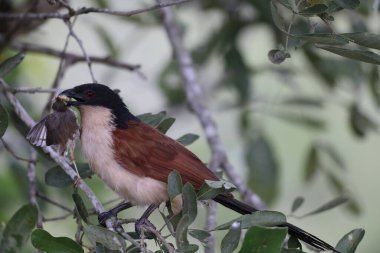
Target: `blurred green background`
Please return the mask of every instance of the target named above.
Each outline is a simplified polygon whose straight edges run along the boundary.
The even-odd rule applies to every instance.
[[[281,49],[286,37],[273,25],[269,1],[210,1],[188,3],[175,8],[176,16],[182,27],[185,45],[193,54],[203,92],[203,101],[211,111],[230,159],[248,183],[264,197],[270,209],[290,214],[291,205],[297,196],[305,197],[305,204],[293,216],[300,216],[341,195],[349,195],[352,201],[327,212],[301,219],[289,216],[291,222],[333,244],[351,229],[362,227],[367,231],[359,248],[359,252],[376,252],[380,223],[378,218],[380,186],[379,154],[380,136],[377,130],[380,119],[376,93],[380,91],[380,80],[373,77],[378,70],[377,66],[351,60],[308,46],[300,47],[299,42],[290,38],[288,52],[292,56],[279,65],[272,64],[267,55],[271,49]],[[122,61],[141,65],[141,74],[94,64],[94,73],[99,82],[121,90],[120,94],[134,114],[164,111],[177,120],[167,134],[175,139],[188,132],[199,134],[200,139],[188,147],[206,163],[210,158],[209,149],[198,121],[187,108],[178,68],[173,62],[173,54],[157,12],[150,12],[128,18],[94,14],[79,16],[74,28],[82,40],[89,55],[103,56],[110,55]],[[14,160],[2,147],[0,155],[0,221],[7,221],[20,206],[27,202],[26,163]],[[49,87],[54,79],[59,62],[57,58],[28,52],[25,61],[6,78],[12,86]],[[361,31],[380,32],[380,10],[372,8],[376,1],[363,0],[358,10],[344,10],[335,14],[330,28],[339,33]],[[31,32],[19,35],[15,41],[28,42],[62,50],[68,29],[60,20],[49,20]],[[149,1],[78,1],[69,3],[74,9],[84,6],[98,6],[121,10],[131,10],[153,4]],[[45,170],[54,165],[45,161],[38,164],[37,172],[43,191],[54,199],[73,207],[71,196],[72,189],[57,189],[43,184]],[[68,69],[61,81],[62,89],[91,81],[86,63],[80,63]],[[18,94],[31,115],[37,120],[48,98],[47,94]],[[28,157],[30,146],[14,128],[9,127],[4,137],[21,157]],[[74,236],[75,220],[44,223],[45,229],[55,236]],[[260,170],[248,161],[251,156],[257,162],[264,147],[255,141],[259,135],[268,145],[272,156],[270,168]],[[103,202],[117,197],[94,176],[89,183]],[[318,146],[319,166],[314,166],[315,172],[305,181],[309,153],[314,144]],[[354,108],[359,108],[360,113],[369,119],[375,127],[365,128],[363,135],[355,127]],[[48,205],[42,205],[44,217],[58,217],[61,211]],[[237,215],[220,207],[217,212],[221,223]],[[332,147],[345,165],[340,167],[331,157],[327,147]],[[77,43],[71,39],[67,52],[81,53]],[[326,29],[323,22],[313,19],[307,24],[318,29]],[[126,212],[128,217],[138,217],[143,210],[136,208]],[[1,60],[15,52],[10,49],[2,50]],[[203,228],[203,213],[193,227]],[[77,160],[83,160],[78,144]],[[304,24],[295,22],[295,31]],[[13,2],[17,6],[23,6],[22,0]]]

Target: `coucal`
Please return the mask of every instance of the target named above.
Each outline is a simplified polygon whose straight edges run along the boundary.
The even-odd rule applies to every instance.
[[[107,185],[117,193],[131,202],[124,205],[125,208],[134,205],[150,205],[148,209],[143,216],[147,217],[160,203],[168,201],[167,180],[169,173],[174,170],[179,172],[184,183],[188,182],[192,184],[197,191],[206,180],[220,180],[203,163],[199,158],[179,143],[143,122],[131,113],[118,94],[106,86],[99,84],[84,84],[64,91],[60,94],[73,99],[67,105],[78,107],[81,117],[81,146],[90,166]],[[285,223],[280,226],[288,228],[288,233],[320,250],[335,250],[332,246],[313,235],[289,223]],[[250,214],[258,210],[247,204],[237,200],[231,196],[221,194],[216,196],[213,200],[241,214]],[[172,208],[177,212],[181,210],[182,200],[179,198],[172,203]]]

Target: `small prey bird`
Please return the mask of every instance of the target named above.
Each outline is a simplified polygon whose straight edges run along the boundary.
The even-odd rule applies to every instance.
[[[69,150],[71,160],[73,163],[78,176],[76,183],[80,177],[74,161],[74,156],[73,152],[75,145],[75,138],[78,133],[79,128],[76,116],[74,112],[68,107],[66,103],[70,98],[63,96],[57,96],[52,106],[53,112],[47,115],[34,126],[29,131],[26,138],[30,141],[30,143],[36,146],[48,146],[55,145],[60,155],[66,155],[68,150]]]
[[[139,233],[139,225],[144,224],[151,225],[147,218],[161,203],[169,200],[167,189],[167,179],[170,172],[174,170],[179,172],[184,183],[188,182],[192,184],[196,190],[200,189],[205,180],[220,180],[203,163],[198,157],[176,141],[143,122],[131,113],[118,94],[106,86],[99,84],[84,84],[64,91],[60,94],[74,99],[66,105],[78,107],[81,117],[81,146],[90,166],[107,185],[121,196],[130,201],[114,209],[115,211],[107,214],[115,215],[121,210],[136,205],[150,205],[142,217],[136,222],[135,229]],[[289,223],[284,223],[280,227],[287,227],[289,234],[320,250],[331,250],[336,252],[332,246],[313,235]],[[241,214],[250,214],[259,210],[251,206],[235,199],[231,195],[221,194],[212,199],[224,206]],[[182,208],[182,199],[175,198],[171,204],[173,212],[178,213]],[[110,217],[101,214],[98,221],[103,221]]]

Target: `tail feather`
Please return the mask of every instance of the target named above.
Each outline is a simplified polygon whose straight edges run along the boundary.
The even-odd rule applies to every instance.
[[[333,246],[332,246],[315,236],[307,232],[296,226],[289,223],[286,223],[279,226],[283,227],[287,227],[290,235],[294,236],[304,242],[320,250],[330,250],[334,252],[339,252],[335,250]],[[225,195],[219,195],[214,198],[214,200],[224,206],[241,214],[250,214],[259,210],[245,203]]]

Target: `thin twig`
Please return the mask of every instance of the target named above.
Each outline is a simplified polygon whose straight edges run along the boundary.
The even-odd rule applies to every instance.
[[[71,213],[67,213],[63,215],[58,217],[50,218],[43,218],[43,222],[49,222],[63,220],[71,216],[73,214]]]
[[[179,27],[170,8],[162,8],[163,20],[166,31],[177,61],[179,64],[182,77],[184,81],[187,101],[190,107],[195,113],[199,120],[205,133],[209,145],[211,149],[212,156],[209,168],[214,170],[221,167],[243,197],[245,201],[255,206],[256,208],[261,209],[265,206],[260,197],[251,191],[234,167],[229,161],[225,150],[222,144],[214,122],[208,109],[203,105],[201,96],[202,96],[201,87],[197,79],[197,75],[193,65],[192,59],[188,51],[184,48]],[[208,215],[206,229],[214,227],[216,220],[216,211],[214,205],[211,205],[208,209]],[[206,252],[214,252],[215,244],[215,240],[210,240],[205,248]]]
[[[62,51],[56,50],[51,48],[29,43],[12,42],[10,45],[11,48],[21,50],[37,53],[43,54],[56,57],[63,57],[72,64],[75,64],[81,62],[86,62],[86,58],[83,56],[71,53],[65,53]],[[109,66],[123,69],[127,70],[132,71],[138,70],[141,66],[137,64],[130,64],[121,62],[109,57],[105,57],[89,56],[92,63],[104,64]]]
[[[80,8],[74,12],[61,13],[59,12],[45,12],[34,13],[30,12],[26,13],[14,13],[0,12],[0,19],[61,19],[66,20],[74,16],[77,16],[85,14],[94,13],[106,14],[116,16],[129,17],[138,14],[155,10],[165,7],[169,6],[178,5],[191,1],[192,0],[180,0],[176,1],[171,1],[154,5],[147,7],[135,10],[129,11],[118,11],[114,10],[97,8],[93,7],[84,7]]]
[[[29,202],[32,204],[36,205],[38,212],[37,227],[42,229],[43,225],[43,221],[42,214],[37,201],[37,193],[38,193],[36,181],[36,171],[37,155],[37,151],[33,148],[31,148],[30,155],[30,159],[27,168],[28,188]]]
[[[70,35],[70,31],[66,37],[65,41],[64,46],[61,52],[60,62],[57,71],[53,82],[51,86],[52,89],[57,89],[59,86],[61,78],[62,79],[65,72],[68,66],[69,61],[66,61],[66,59],[65,55],[68,47]],[[55,95],[55,93],[51,93],[42,111],[43,116],[49,113],[50,112],[53,101],[53,99]]]
[[[160,233],[155,229],[149,226],[144,226],[145,229],[154,234],[159,241],[163,243],[166,248],[169,252],[170,253],[177,253],[177,252],[174,247],[170,245]]]
[[[55,93],[59,90],[57,89],[47,89],[40,87],[33,88],[27,87],[19,87],[13,88],[15,87],[8,87],[10,88],[5,90],[14,93],[14,94],[19,93],[28,93],[32,94],[39,93]]]
[[[17,160],[28,162],[30,162],[30,159],[24,158],[16,154],[12,147],[9,144],[4,138],[1,138],[1,141],[5,149]]]
[[[59,203],[45,195],[39,192],[38,193],[37,191],[36,196],[45,201],[62,209],[70,213],[71,215],[73,212],[73,210],[72,209],[65,206]]]
[[[92,64],[91,60],[88,55],[85,49],[82,41],[74,31],[73,29],[73,25],[75,21],[75,19],[73,23],[71,23],[69,19],[65,20],[64,21],[67,26],[69,30],[70,35],[76,40],[82,52],[82,53],[86,60],[89,70],[90,75],[93,83],[97,83],[97,82],[94,75],[91,64]]]
[[[180,66],[180,70],[185,84],[187,101],[191,108],[199,119],[212,152],[212,157],[216,156],[217,159],[213,158],[212,161],[216,161],[222,168],[228,177],[237,188],[247,202],[255,206],[256,208],[261,209],[265,206],[260,197],[251,191],[242,178],[237,172],[234,166],[230,163],[225,150],[222,144],[214,122],[208,109],[203,105],[201,95],[202,97],[201,87],[197,79],[197,75],[193,66],[192,60],[188,51],[184,48],[179,27],[174,18],[170,8],[163,8],[162,11],[164,18],[164,23],[169,39],[177,60]],[[216,164],[213,164],[212,167],[217,168]]]

